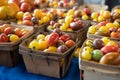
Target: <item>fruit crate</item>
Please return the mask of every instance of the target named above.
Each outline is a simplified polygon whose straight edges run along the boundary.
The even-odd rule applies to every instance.
[[[44,52],[40,50],[33,50],[29,48],[28,49],[28,45],[38,34],[42,33],[43,34],[47,34],[44,32],[40,32],[30,37],[21,43],[19,47],[19,53],[22,54],[23,59],[26,67],[27,71],[31,73],[44,75],[47,76],[59,78],[63,77],[67,72],[71,63],[71,61],[73,57],[73,52],[74,48],[77,44],[77,43],[73,46],[63,53],[53,52],[55,53],[49,52]]]
[[[18,52],[19,45],[22,41],[28,37],[33,34],[34,31],[32,27],[25,26],[11,25],[15,28],[19,28],[24,29],[30,31],[24,35],[18,40],[11,42],[3,42],[5,43],[1,42],[0,43],[0,65],[9,66],[11,67],[16,65],[18,62],[19,64],[19,62],[21,59],[21,57]]]
[[[113,65],[103,64],[99,64],[98,62],[91,60],[90,61],[81,59],[81,55],[82,51],[85,46],[86,41],[89,40],[93,40],[93,38],[88,38],[90,39],[86,39],[81,48],[79,56],[79,62],[80,76],[81,79],[79,80],[119,80],[120,76],[120,65]]]

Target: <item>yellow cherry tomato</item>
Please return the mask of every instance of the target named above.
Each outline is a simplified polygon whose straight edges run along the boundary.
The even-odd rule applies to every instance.
[[[54,46],[49,46],[48,50],[51,52],[57,52],[57,48]]]
[[[96,27],[95,26],[91,26],[90,28],[89,26],[88,33],[93,34],[97,31]]]
[[[90,18],[86,15],[83,15],[82,18],[84,20],[88,20]]]
[[[101,40],[103,41],[105,45],[111,40],[107,37],[103,37]]]
[[[30,48],[34,50],[39,50],[39,45],[37,40],[34,40],[30,42],[28,46]]]
[[[77,48],[74,53],[74,57],[77,58],[79,57],[80,49],[81,48]]]
[[[47,49],[48,45],[47,41],[38,40],[40,41],[38,41],[39,49],[42,50]]]
[[[90,52],[88,51],[83,51],[81,54],[81,58],[84,60],[91,60],[92,58],[92,56]]]
[[[39,41],[40,40],[44,40],[45,39],[45,35],[44,34],[40,34],[36,36],[38,37],[35,39]]]
[[[9,38],[10,41],[12,42],[20,39],[19,38],[17,35],[13,34],[11,34]]]
[[[87,51],[92,52],[93,50],[93,48],[89,46],[87,46],[83,48],[83,51]]]
[[[93,40],[88,40],[85,42],[86,46],[92,46],[93,44]]]
[[[20,11],[18,13],[17,11],[16,18],[17,19],[21,19],[19,20],[23,19],[24,12]]]

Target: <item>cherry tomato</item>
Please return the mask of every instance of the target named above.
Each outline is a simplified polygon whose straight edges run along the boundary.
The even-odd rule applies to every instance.
[[[0,32],[3,33],[6,27],[4,26],[0,26]]]
[[[58,34],[54,32],[55,33],[52,33],[48,36],[47,41],[48,44],[52,46],[52,45],[56,45],[56,43],[57,43],[59,39],[59,35]]]
[[[119,38],[120,37],[120,33],[118,32],[111,32],[110,37],[115,38]]]
[[[13,42],[14,41],[19,40],[19,37],[17,35],[13,34],[11,34],[9,38],[9,41]]]
[[[71,47],[75,45],[75,42],[72,40],[67,40],[65,43],[66,46],[70,48]]]
[[[81,58],[84,60],[88,60],[88,61],[92,59],[92,57],[91,52],[87,51],[83,51],[81,54]]]
[[[118,28],[117,31],[120,32],[120,28]]]
[[[49,48],[48,47],[47,41],[41,40],[38,41],[39,49],[42,50]]]
[[[22,36],[21,31],[21,29],[19,28],[15,28],[14,30],[14,34],[18,35],[20,38]]]
[[[23,23],[24,25],[33,26],[33,22],[29,20],[23,20]]]
[[[80,47],[79,47],[75,50],[74,55],[74,57],[77,58],[79,57],[80,49]],[[81,56],[81,55],[80,54],[80,56]]]
[[[93,44],[93,40],[87,40],[85,44],[87,45],[85,46],[92,46]]]
[[[5,27],[4,33],[7,35],[12,33],[13,31],[13,27],[7,27],[6,29]]]
[[[34,50],[39,50],[39,46],[37,40],[33,40],[33,42],[32,40],[28,46],[30,48]]]
[[[28,33],[28,30],[22,29],[21,32],[21,36],[22,36]]]
[[[103,46],[105,47],[101,48],[101,51],[104,53],[102,54],[106,54],[110,52],[117,52],[119,48],[118,47],[118,46],[109,45],[107,46]]]
[[[65,41],[70,40],[70,36],[68,34],[64,34],[58,38],[60,39],[58,40],[62,40],[63,42],[67,42]]]
[[[1,33],[3,34],[0,34],[0,42],[8,42],[8,37],[5,33]]]
[[[54,46],[49,46],[48,50],[51,52],[57,52],[57,48]]]

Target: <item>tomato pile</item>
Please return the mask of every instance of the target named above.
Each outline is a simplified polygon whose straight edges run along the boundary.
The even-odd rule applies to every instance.
[[[120,24],[119,21],[115,20],[117,21],[112,22],[114,23],[105,21],[99,23],[95,25],[90,26],[88,32],[88,34],[91,34],[103,36],[114,38],[120,38],[120,30],[119,32],[120,28]]]
[[[60,19],[56,22],[54,21],[50,21],[50,25],[46,28],[50,31],[51,31],[57,28],[58,28],[62,31],[72,31],[70,32],[75,31],[76,31],[84,28],[85,26],[85,25],[84,21],[80,20],[81,19],[74,18],[71,16],[66,16],[65,19]]]
[[[120,53],[119,55],[120,49],[120,43],[118,42],[113,41],[107,38],[108,37],[104,37],[101,39],[96,39],[98,38],[94,39],[87,39],[85,42],[83,48],[82,46],[82,51],[80,55],[83,60],[94,61],[99,62],[101,64],[106,64],[115,65],[119,65],[120,63]]]
[[[47,10],[44,10],[44,11],[41,9],[37,9],[33,10],[33,13],[29,12],[23,12],[21,11],[17,12],[16,16],[17,22],[18,24],[22,24],[30,26],[37,25],[41,25],[45,23],[48,23],[53,17],[52,13]]]
[[[7,24],[2,24],[4,25],[0,25],[0,34],[1,32],[0,37],[0,42],[12,42],[18,40],[24,35],[29,32],[27,30],[15,27],[11,26],[13,25]]]
[[[75,45],[75,41],[72,39],[71,35],[67,34],[62,34],[57,32],[53,32],[49,34],[48,35],[42,34],[37,35],[35,39],[34,39],[29,43],[28,47],[34,50],[41,50],[45,52],[58,52],[63,53],[73,46]]]

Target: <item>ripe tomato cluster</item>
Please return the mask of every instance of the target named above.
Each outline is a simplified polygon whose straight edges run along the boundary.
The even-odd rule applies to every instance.
[[[17,22],[18,24],[22,24],[30,26],[37,25],[41,25],[45,23],[47,23],[52,19],[53,15],[49,12],[47,11],[49,10],[35,9],[34,9],[33,13],[29,12],[23,12],[21,11],[17,12],[16,16]]]
[[[81,20],[73,17],[71,16],[67,16],[63,19],[59,19],[56,23],[56,21],[50,21],[50,25],[46,28],[50,31],[53,30],[57,28],[58,28],[62,31],[70,31],[68,32],[72,31],[70,32],[74,31],[77,31],[85,27],[85,23]]]
[[[47,35],[43,34],[41,34],[37,35],[36,38],[29,43],[28,47],[35,50],[41,50],[45,52],[58,52],[63,53],[76,44],[75,43],[75,42],[70,35],[66,34],[60,34],[56,32],[53,32]]]
[[[95,25],[93,25],[89,28],[88,32],[89,34],[93,34],[103,36],[114,38],[120,38],[120,26],[119,21],[110,22],[104,21],[102,22],[101,22]]]
[[[0,42],[12,42],[18,40],[19,40],[20,36],[21,37],[27,33],[29,32],[27,30],[15,27],[11,26],[13,25],[7,24],[2,24],[4,25],[0,25],[0,34],[1,32],[0,37]]]
[[[116,56],[120,56],[119,52],[120,48],[120,43],[118,42],[113,41],[107,38],[108,37],[104,37],[101,39],[96,39],[98,38],[94,39],[87,39],[85,42],[83,47],[81,51],[82,51],[80,55],[83,60],[89,60],[87,61],[93,60],[100,63],[101,64],[107,64],[114,65],[118,65],[120,62],[117,61],[120,61],[119,57]],[[114,61],[111,61],[112,60]]]

